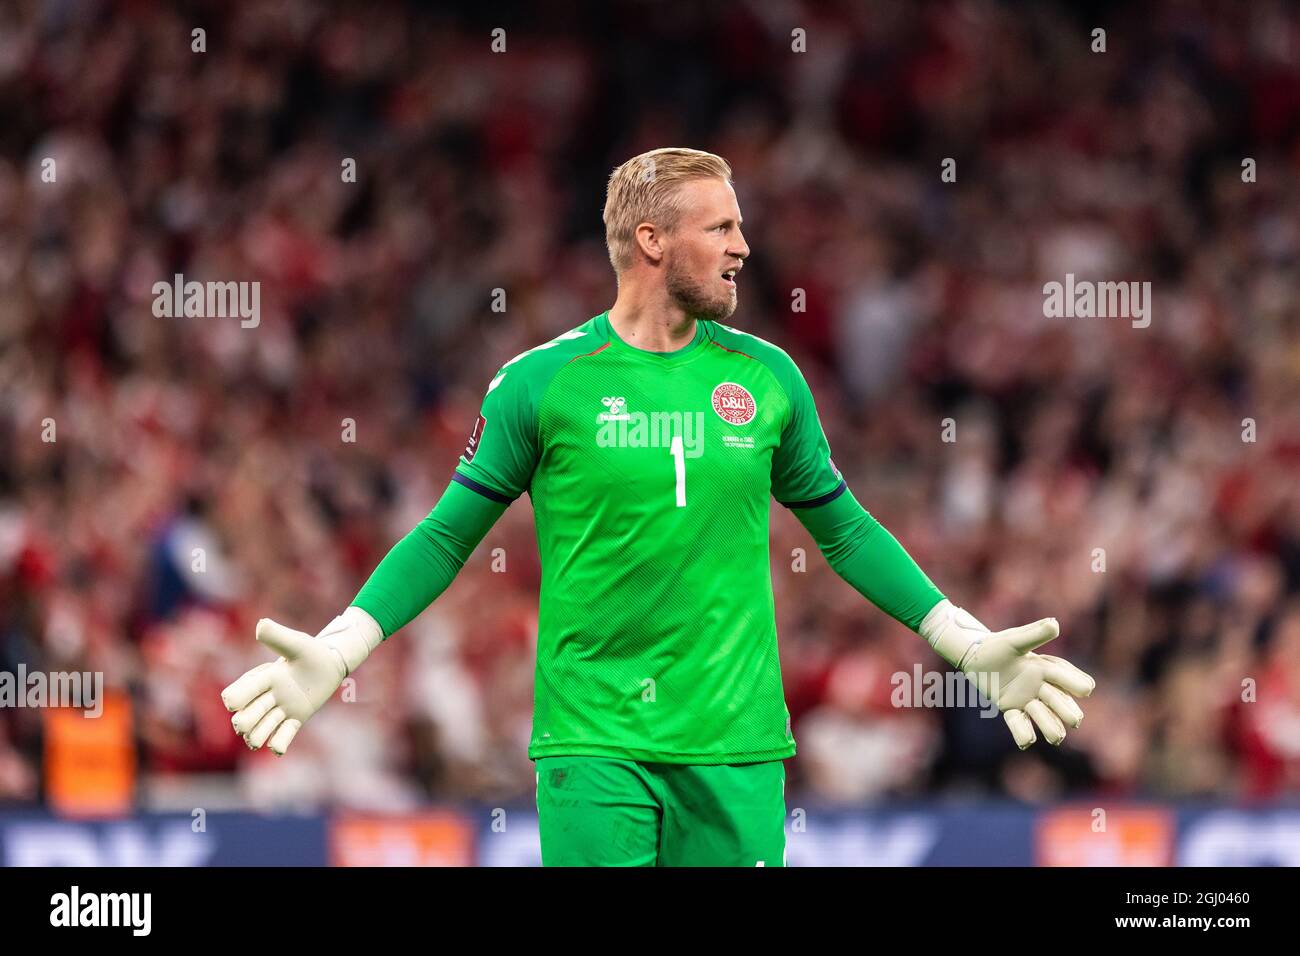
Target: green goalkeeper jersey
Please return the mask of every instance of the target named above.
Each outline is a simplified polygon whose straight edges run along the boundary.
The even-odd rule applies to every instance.
[[[834,464],[806,381],[788,354],[770,342],[716,322],[697,320],[694,341],[670,354],[640,350],[619,340],[605,313],[505,363],[492,380],[454,480],[495,501],[510,502],[526,491],[532,498],[542,567],[531,756],[594,755],[673,763],[740,763],[788,758],[795,752],[779,663],[769,556],[769,495],[792,509],[823,504],[843,493],[846,485]]]

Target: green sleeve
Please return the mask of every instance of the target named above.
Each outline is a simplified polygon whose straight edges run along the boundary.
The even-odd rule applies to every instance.
[[[851,491],[846,489],[830,501],[810,507],[792,507],[794,513],[809,532],[833,569],[874,605],[915,632],[927,613],[944,597],[892,534],[858,503]]]
[[[369,613],[380,625],[386,639],[417,616],[445,590],[483,537],[509,505],[489,498],[453,480],[428,516],[394,546],[375,569],[352,603]]]
[[[780,442],[773,455],[771,488],[773,497],[786,507],[797,508],[827,501],[844,490],[844,482],[831,457],[828,441],[823,430],[811,391],[801,371],[785,352],[779,351],[772,358],[770,367],[786,392],[790,405],[788,417],[783,429]]]
[[[537,410],[540,397],[550,376],[547,366],[536,363],[519,361],[531,353],[523,353],[502,367],[489,384],[470,437],[455,469],[454,478],[485,497],[508,504],[528,489],[539,457]]]

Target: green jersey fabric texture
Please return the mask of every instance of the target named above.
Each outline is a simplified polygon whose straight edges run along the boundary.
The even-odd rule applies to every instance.
[[[528,491],[533,502],[542,570],[535,683],[535,714],[529,757],[587,754],[676,763],[741,763],[786,758],[795,753],[779,666],[769,556],[769,496],[789,505],[828,500],[846,487],[832,462],[808,387],[789,355],[768,342],[713,322],[698,321],[694,341],[674,353],[650,353],[621,342],[604,313],[505,364],[488,386],[474,445],[457,466],[455,479],[508,500]]]

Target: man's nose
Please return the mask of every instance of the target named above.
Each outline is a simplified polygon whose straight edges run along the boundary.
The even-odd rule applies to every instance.
[[[747,259],[750,254],[750,249],[742,234],[744,233],[737,232],[738,243],[734,245],[728,250],[729,254],[735,255],[742,259]]]

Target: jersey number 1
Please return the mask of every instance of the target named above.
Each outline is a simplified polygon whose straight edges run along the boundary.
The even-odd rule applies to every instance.
[[[683,438],[679,435],[672,438],[669,451],[675,460],[676,486],[676,507],[684,507],[686,503],[685,476],[685,462]]]

